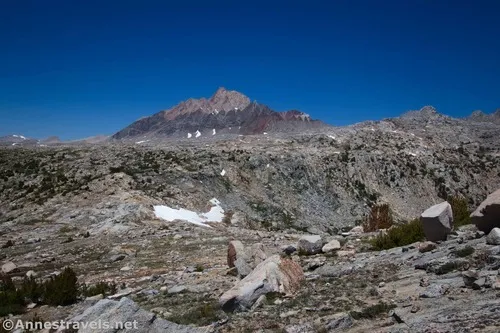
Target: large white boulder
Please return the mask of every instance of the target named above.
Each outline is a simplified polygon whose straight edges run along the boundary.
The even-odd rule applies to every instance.
[[[304,279],[304,274],[300,265],[290,259],[280,257],[279,255],[273,255],[260,264],[247,276],[243,279],[237,282],[235,286],[223,294],[219,301],[223,310],[228,312],[239,311],[245,311],[251,308],[254,303],[263,295],[273,292],[291,295],[296,292]]]
[[[471,222],[476,225],[478,229],[488,234],[494,227],[500,228],[500,188],[498,190],[490,194],[478,207],[471,215]]]
[[[448,202],[443,202],[429,208],[422,213],[420,219],[422,223],[426,239],[433,242],[438,241],[446,240],[447,236],[451,231],[453,227],[453,214],[451,206]]]

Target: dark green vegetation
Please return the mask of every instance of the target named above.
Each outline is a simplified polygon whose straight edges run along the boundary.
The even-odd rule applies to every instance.
[[[362,319],[374,319],[382,315],[386,314],[392,309],[396,307],[395,305],[389,304],[382,302],[380,302],[376,304],[365,308],[361,311],[351,311],[350,314],[353,318],[357,320]]]
[[[398,225],[391,228],[385,233],[381,234],[370,240],[370,242],[374,250],[382,250],[408,245],[420,241],[422,241],[425,237],[422,224],[419,219],[415,219],[405,224]]]
[[[453,196],[448,198],[447,202],[448,201],[452,208],[454,220],[454,227],[458,227],[463,225],[470,224],[470,217],[471,211],[469,210],[467,200],[463,197],[457,196]]]
[[[475,249],[474,248],[470,246],[463,247],[465,248],[455,250],[451,252],[454,256],[461,258],[466,257],[472,255],[475,251]]]
[[[84,285],[79,286],[77,282],[77,277],[75,273],[71,268],[67,267],[58,275],[43,281],[26,277],[17,287],[10,277],[4,275],[0,277],[0,316],[5,316],[9,314],[19,314],[25,312],[25,306],[32,302],[39,304],[45,304],[55,306],[63,306],[75,303],[81,296],[86,297],[101,294],[109,295],[116,292],[116,288],[114,284],[109,284],[102,282],[92,287],[88,287]]]

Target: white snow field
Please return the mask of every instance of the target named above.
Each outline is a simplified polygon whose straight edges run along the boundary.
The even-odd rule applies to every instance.
[[[211,227],[205,223],[208,222],[222,222],[224,215],[224,211],[220,205],[220,201],[214,198],[209,201],[212,205],[211,209],[206,213],[198,213],[182,208],[176,209],[168,207],[163,205],[159,206],[154,206],[155,216],[162,219],[171,222],[175,220],[183,220],[197,225],[207,227]]]

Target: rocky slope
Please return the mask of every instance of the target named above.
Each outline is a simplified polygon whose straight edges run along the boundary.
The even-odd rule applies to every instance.
[[[137,317],[145,324],[141,331],[157,331],[170,326],[188,332],[374,332],[499,332],[499,252],[495,235],[487,237],[473,226],[458,227],[443,241],[410,245],[376,252],[367,244],[374,233],[344,232],[364,220],[373,205],[388,203],[398,223],[420,216],[425,209],[451,196],[465,196],[471,211],[500,186],[500,126],[492,122],[446,117],[429,106],[397,118],[340,128],[322,127],[308,133],[289,133],[279,130],[265,134],[192,139],[113,141],[93,145],[57,143],[51,146],[7,146],[0,149],[0,251],[2,271],[19,284],[25,275],[48,279],[69,265],[78,273],[78,280],[89,284],[112,280],[118,287],[112,301],[90,298],[64,308],[35,304],[24,314],[13,318],[31,319],[35,313],[45,320]],[[197,213],[208,215],[217,201],[224,213],[220,222],[197,225],[184,221]],[[156,217],[157,206],[167,207],[173,216],[171,222]],[[259,292],[239,297],[249,280]],[[221,99],[217,105],[234,105],[232,100]],[[250,103],[246,108],[260,109],[259,105]],[[240,240],[228,250],[229,241]],[[274,122],[279,127],[288,122]]]
[[[179,104],[172,108],[138,120],[124,129],[113,135],[113,139],[163,137],[168,136],[194,138],[226,134],[260,134],[266,132],[287,132],[291,131],[298,132],[328,126],[320,121],[313,120],[306,114],[295,110],[284,112],[275,112],[268,107],[254,102],[250,102],[249,98],[238,92],[219,88],[211,98],[190,99]]]

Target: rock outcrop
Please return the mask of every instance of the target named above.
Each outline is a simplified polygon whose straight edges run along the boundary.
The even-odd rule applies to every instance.
[[[426,239],[433,242],[438,241],[446,240],[447,235],[450,233],[453,227],[453,214],[451,206],[448,202],[443,202],[429,208],[422,213],[420,218],[422,223]]]
[[[476,225],[478,229],[488,234],[492,229],[496,227],[500,228],[500,188],[498,190],[490,194],[477,208],[471,215],[472,223]]]
[[[257,266],[251,273],[222,295],[219,301],[223,310],[228,312],[239,311],[244,311],[250,309],[257,300],[262,296],[272,292],[284,294],[292,294],[298,290],[304,278],[304,274],[300,265],[290,259],[280,257],[279,255],[273,255]]]

